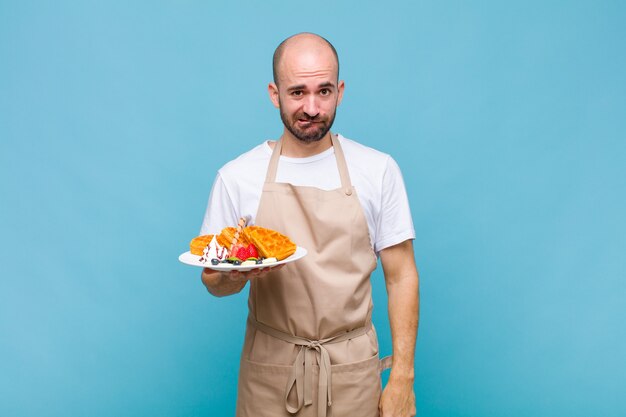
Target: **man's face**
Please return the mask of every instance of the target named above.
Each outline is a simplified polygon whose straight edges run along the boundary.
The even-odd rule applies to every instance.
[[[289,132],[296,138],[307,143],[318,141],[328,133],[334,121],[337,107],[342,97],[344,86],[343,81],[337,82],[337,72],[336,61],[331,51],[317,50],[311,51],[306,49],[299,51],[290,51],[284,55],[280,66],[278,87],[274,84],[270,84],[270,95],[274,103],[280,110],[281,119]]]
[[[280,115],[283,123],[293,136],[302,141],[308,143],[318,141],[323,138],[330,129],[334,121],[336,113],[336,100],[333,106],[332,113],[323,115],[319,113],[308,114],[305,110],[296,108],[299,106],[291,106],[292,103],[287,100],[286,102],[279,98],[280,111]],[[327,91],[322,94],[329,94]]]

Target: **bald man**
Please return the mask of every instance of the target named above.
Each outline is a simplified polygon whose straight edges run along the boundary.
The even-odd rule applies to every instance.
[[[270,99],[279,112],[284,128],[280,140],[264,142],[221,168],[215,179],[200,234],[218,233],[222,228],[237,224],[240,217],[250,216],[250,223],[277,230],[308,251],[305,257],[277,268],[225,273],[204,268],[201,280],[212,295],[223,296],[238,293],[250,282],[248,321],[240,365],[237,407],[237,417],[348,416],[415,416],[414,379],[414,352],[418,321],[419,289],[412,245],[415,236],[405,188],[399,168],[391,157],[330,131],[344,92],[344,81],[339,80],[339,61],[335,48],[323,37],[304,32],[286,39],[276,49],[273,62],[274,80],[268,87]],[[376,332],[371,322],[372,308],[370,276],[379,258],[382,263],[388,295],[388,307],[394,358],[379,359]],[[385,389],[381,392],[380,370],[391,364],[391,374]]]

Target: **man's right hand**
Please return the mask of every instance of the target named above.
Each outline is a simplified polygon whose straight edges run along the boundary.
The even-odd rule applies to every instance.
[[[209,268],[204,268],[201,276],[203,284],[212,295],[219,297],[230,295],[240,292],[245,286],[250,279],[259,279],[266,275],[271,271],[276,271],[282,268],[284,264],[276,266],[270,266],[263,268],[257,268],[247,271],[239,271],[235,270],[226,272],[224,271],[216,271]]]

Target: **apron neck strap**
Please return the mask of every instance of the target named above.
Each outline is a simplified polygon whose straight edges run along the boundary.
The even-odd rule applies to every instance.
[[[282,147],[282,136],[275,144],[270,160],[266,175],[265,183],[275,183],[277,169]]]
[[[352,186],[344,154],[341,146],[336,134],[331,134],[331,139],[335,154],[338,169],[341,181],[341,185],[347,195],[351,195],[352,191]],[[276,142],[270,160],[266,176],[265,183],[275,183],[277,170],[281,152],[283,137]]]
[[[335,156],[341,180],[342,187],[347,195],[352,195],[352,186],[347,165],[343,150],[336,134],[331,134],[331,138],[335,153]]]

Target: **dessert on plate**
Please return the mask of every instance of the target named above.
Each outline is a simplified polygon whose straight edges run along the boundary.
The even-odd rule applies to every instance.
[[[267,264],[283,260],[296,252],[297,247],[291,239],[277,231],[259,226],[251,226],[245,227],[246,219],[241,218],[237,227],[226,227],[218,234],[209,234],[196,237],[190,241],[190,252],[194,255],[200,256],[200,262],[210,262],[213,266],[222,263],[245,266],[259,264]]]
[[[285,259],[295,253],[296,249],[296,245],[286,236],[276,231],[258,226],[250,226],[243,229],[243,234],[258,250],[261,255],[265,257],[274,257],[279,260]]]
[[[192,239],[190,243],[190,252],[195,255],[202,256],[204,250],[207,245],[209,245],[214,236],[214,235],[210,234],[208,235],[204,235],[198,236]]]

